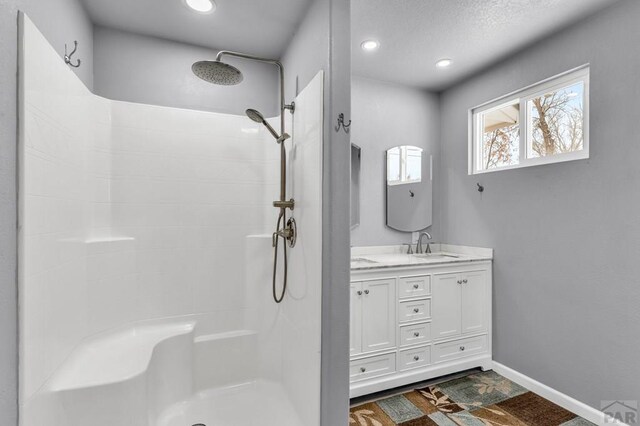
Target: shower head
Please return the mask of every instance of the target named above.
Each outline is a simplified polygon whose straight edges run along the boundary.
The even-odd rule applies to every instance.
[[[279,135],[273,128],[265,119],[263,115],[258,111],[254,109],[247,109],[246,114],[252,121],[263,124],[278,142],[279,143],[285,140],[290,136],[286,134]]]
[[[264,124],[266,121],[263,115],[258,111],[254,109],[246,109],[246,114],[249,118],[255,122],[259,123]]]
[[[243,76],[240,70],[230,65],[220,61],[217,60],[213,61],[200,61],[193,64],[192,69],[193,73],[198,77],[207,82],[220,85],[237,85],[243,81]]]

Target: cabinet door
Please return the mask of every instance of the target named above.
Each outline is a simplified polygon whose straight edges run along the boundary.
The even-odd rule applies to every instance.
[[[367,281],[363,282],[362,311],[362,351],[367,352],[396,347],[396,279],[383,280]]]
[[[461,286],[462,290],[462,333],[468,334],[486,331],[487,327],[487,311],[488,307],[487,294],[487,271],[475,271],[466,273],[461,276],[463,283]]]
[[[361,282],[352,282],[350,286],[350,355],[354,355],[362,352],[362,296],[363,294]]]
[[[459,282],[462,278],[457,274],[433,275],[432,286],[432,333],[434,339],[439,339],[461,335],[461,285]]]

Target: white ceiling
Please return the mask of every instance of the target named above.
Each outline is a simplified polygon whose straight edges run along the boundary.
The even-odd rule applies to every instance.
[[[537,40],[542,38],[613,3],[618,0],[352,0],[352,29],[353,73],[365,77],[425,88],[436,91],[441,90]],[[364,52],[360,47],[362,41],[372,38],[382,43],[376,52]],[[451,58],[454,64],[446,69],[436,69],[435,62],[441,58]]]
[[[268,57],[279,58],[286,48],[308,7],[310,0],[216,0],[217,8],[215,13],[202,15],[193,12],[180,0],[83,0],[90,17],[95,24],[146,35],[218,49],[235,50]]]

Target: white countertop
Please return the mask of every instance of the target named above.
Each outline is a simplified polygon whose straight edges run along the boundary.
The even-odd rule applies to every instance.
[[[436,265],[480,261],[493,260],[493,249],[453,245],[436,243],[430,245],[432,254],[406,254],[407,246],[385,246],[363,247],[353,247],[351,251],[351,270],[355,271],[408,266]]]

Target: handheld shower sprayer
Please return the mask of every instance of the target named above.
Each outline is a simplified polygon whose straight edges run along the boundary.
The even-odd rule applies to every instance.
[[[290,135],[286,133],[282,133],[280,136],[266,120],[262,114],[258,111],[254,109],[246,109],[246,115],[253,121],[264,125],[279,144],[283,142],[290,138]]]

